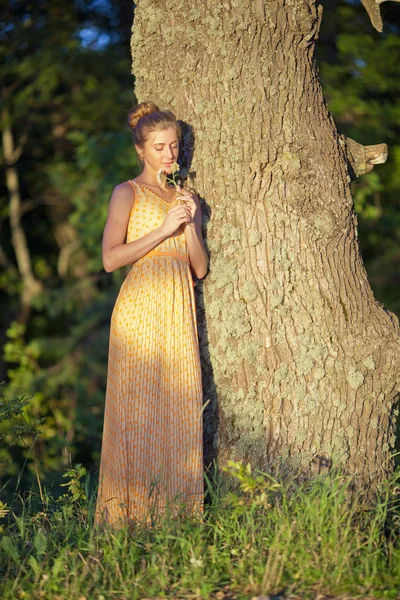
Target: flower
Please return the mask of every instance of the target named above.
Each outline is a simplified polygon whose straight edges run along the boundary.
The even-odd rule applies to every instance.
[[[164,170],[160,169],[157,173],[157,180],[159,184],[162,184],[163,180],[172,183],[177,189],[180,184],[180,177],[178,183],[175,181],[176,175],[180,169],[180,165],[176,162],[174,162],[171,166],[171,170],[172,178],[168,177]]]
[[[192,564],[194,568],[199,568],[203,567],[203,562],[200,556],[199,560],[198,558],[197,558],[193,555],[190,559],[190,563]]]
[[[166,176],[166,180],[169,182],[173,183],[176,189],[180,186],[180,177],[178,183],[176,181],[176,177],[179,171],[180,167],[180,165],[176,162],[174,162],[171,166],[171,170],[172,178]]]
[[[179,173],[180,165],[176,162],[174,162],[171,166],[171,170],[172,178],[167,176],[166,177],[166,181],[172,183],[175,187],[178,193],[177,198],[179,198],[179,197],[181,190],[179,189],[181,184],[181,179],[178,173]],[[176,181],[176,178],[178,178],[178,181]]]
[[[157,174],[157,180],[161,185],[163,178],[167,182],[172,183],[175,187],[177,191],[176,197],[178,200],[182,192],[180,188],[181,184],[181,177],[179,174],[180,169],[180,165],[175,161],[171,166],[171,173],[172,177],[168,177],[168,176],[161,168]],[[186,204],[186,200],[182,200],[182,202]],[[182,174],[186,170],[182,169]]]
[[[162,183],[162,179],[165,177],[165,174],[164,174],[162,169],[160,169],[157,173],[157,180],[160,185]]]

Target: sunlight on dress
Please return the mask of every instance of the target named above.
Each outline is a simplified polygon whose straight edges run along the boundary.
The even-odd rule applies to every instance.
[[[174,515],[182,510],[201,517],[203,510],[202,395],[201,371],[197,332],[194,287],[184,232],[180,228],[150,252],[134,263],[132,269],[123,283],[112,314],[110,336],[107,386],[98,493],[95,522],[124,526],[134,522],[149,523],[152,516],[161,515],[168,507]],[[167,213],[179,200],[170,203],[137,182],[129,181],[136,196],[128,224],[127,242],[140,238],[162,224]]]

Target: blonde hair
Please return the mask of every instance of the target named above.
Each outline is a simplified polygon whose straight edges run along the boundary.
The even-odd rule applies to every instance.
[[[167,110],[161,111],[155,103],[151,101],[145,101],[140,103],[129,112],[128,117],[128,125],[133,133],[134,144],[143,150],[144,145],[148,138],[149,133],[161,131],[170,127],[174,127],[178,136],[180,142],[182,135],[181,127],[172,111]]]

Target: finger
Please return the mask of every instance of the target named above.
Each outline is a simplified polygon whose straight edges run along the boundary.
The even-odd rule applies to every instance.
[[[177,205],[170,209],[169,213],[176,214],[174,213],[178,214],[185,210],[185,206],[183,205]]]
[[[184,206],[182,206],[182,210],[181,211],[180,210],[178,214],[188,214],[188,209]]]

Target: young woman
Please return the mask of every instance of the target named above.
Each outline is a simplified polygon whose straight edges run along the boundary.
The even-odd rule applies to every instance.
[[[168,506],[172,513],[183,508],[198,514],[203,512],[202,412],[202,390],[193,278],[203,278],[207,272],[208,262],[201,231],[201,208],[197,195],[169,186],[166,179],[178,157],[181,128],[172,112],[162,111],[152,102],[143,102],[129,113],[128,121],[133,133],[135,147],[143,169],[137,178],[116,186],[111,198],[103,239],[102,255],[105,269],[109,272],[126,265],[133,266],[123,283],[112,314],[110,336],[107,385],[99,485],[95,521],[99,523],[127,525],[135,522],[150,523],[153,516],[164,512]]]

